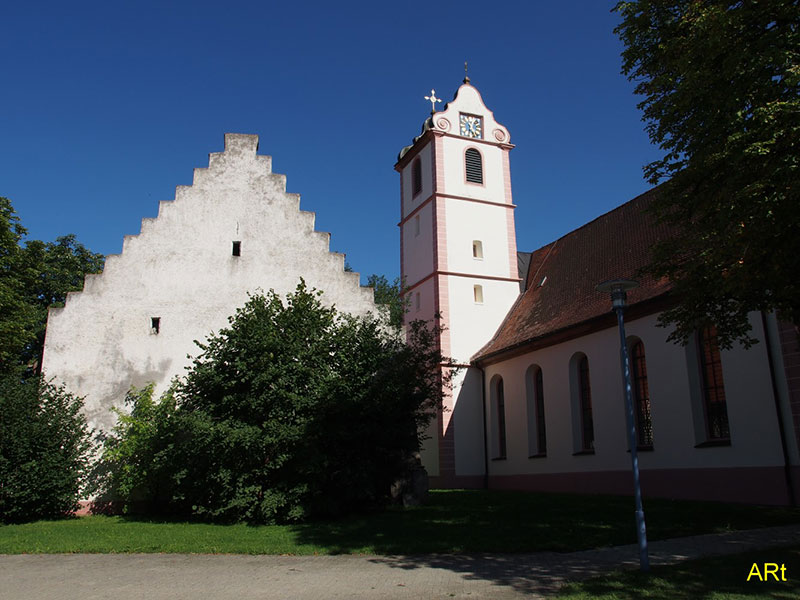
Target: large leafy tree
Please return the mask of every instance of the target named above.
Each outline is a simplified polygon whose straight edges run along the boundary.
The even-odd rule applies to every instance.
[[[410,324],[410,342],[380,319],[351,317],[321,304],[318,293],[302,285],[284,299],[272,292],[255,296],[231,318],[229,326],[205,341],[185,380],[155,404],[149,388],[131,396],[133,411],[122,419],[106,445],[105,463],[109,470],[105,496],[122,500],[133,510],[193,515],[213,520],[258,522],[295,521],[319,515],[336,515],[382,505],[388,499],[392,482],[404,475],[411,455],[419,449],[419,434],[435,414],[443,395],[439,364],[448,364],[437,351],[432,330],[423,323]]]
[[[84,277],[87,273],[97,273],[103,269],[104,257],[87,249],[72,234],[59,237],[53,242],[30,240],[21,245],[26,232],[8,199],[0,197],[0,372],[6,372],[21,365],[29,367],[37,374],[40,370],[48,308],[52,306],[63,306],[68,292],[82,289]]]
[[[774,310],[800,324],[800,120],[800,11],[797,0],[640,0],[619,2],[615,9],[623,18],[616,31],[624,44],[623,71],[635,84],[649,137],[665,151],[663,157],[645,166],[645,175],[653,185],[663,182],[653,207],[658,218],[675,226],[673,238],[655,248],[651,271],[656,275],[669,277],[679,304],[662,315],[662,324],[675,324],[671,338],[685,343],[696,328],[709,320],[717,325],[720,343],[727,348],[735,341],[751,344],[747,314],[753,310]]]
[[[22,379],[16,373],[0,375],[0,522],[16,522],[64,516],[77,509],[87,478],[93,446],[81,399],[37,377]]]
[[[368,277],[367,286],[373,288],[375,303],[386,307],[388,312],[389,324],[396,328],[402,327],[408,306],[407,300],[403,298],[403,287],[401,279],[398,276],[391,284],[388,279],[383,275],[372,274]]]

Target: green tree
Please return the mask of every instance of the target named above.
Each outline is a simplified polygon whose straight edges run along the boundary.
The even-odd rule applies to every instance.
[[[401,279],[398,276],[391,284],[384,275],[373,274],[368,277],[367,286],[373,288],[375,303],[387,307],[389,315],[389,322],[393,327],[398,328],[402,327],[408,307],[408,302],[403,297],[403,287]]]
[[[411,324],[410,343],[406,344],[399,331],[387,332],[380,319],[347,316],[320,304],[320,293],[301,285],[284,300],[272,292],[254,296],[230,320],[230,325],[206,341],[183,382],[155,406],[147,393],[134,395],[131,418],[123,418],[108,443],[104,458],[111,471],[107,490],[120,492],[121,500],[152,511],[165,511],[223,521],[271,522],[300,520],[319,515],[334,515],[379,506],[388,500],[391,484],[406,470],[409,456],[419,449],[419,434],[435,414],[443,396],[438,367],[444,360],[436,349],[432,330],[423,323]]]
[[[54,242],[44,242],[37,240],[22,241],[27,232],[21,223],[8,199],[0,196],[0,373],[14,371],[18,365],[29,366],[36,375],[40,369],[48,307],[53,306],[63,306],[68,292],[82,289],[85,274],[101,272],[105,257],[90,251],[77,241],[74,235],[61,236]]]
[[[37,377],[24,379],[13,373],[0,377],[0,522],[16,522],[63,516],[77,509],[87,476],[92,446],[90,434],[82,408],[83,400]]]
[[[663,314],[661,323],[676,325],[670,337],[685,344],[692,332],[708,321],[716,323],[721,345],[728,348],[735,341],[752,344],[746,314],[753,310],[774,310],[800,324],[800,196],[800,11],[797,0],[638,0],[619,2],[615,8],[623,20],[615,30],[624,44],[623,71],[636,85],[635,92],[645,98],[640,103],[649,136],[665,152],[662,158],[645,166],[645,175],[653,185],[663,181],[652,209],[658,218],[674,226],[675,237],[655,248],[650,272],[670,278],[678,305]]]

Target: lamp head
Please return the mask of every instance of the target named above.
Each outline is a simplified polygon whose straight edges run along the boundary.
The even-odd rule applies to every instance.
[[[596,286],[596,289],[601,292],[611,293],[612,305],[614,309],[626,307],[627,294],[627,290],[638,287],[639,283],[633,280],[618,279],[606,281]]]

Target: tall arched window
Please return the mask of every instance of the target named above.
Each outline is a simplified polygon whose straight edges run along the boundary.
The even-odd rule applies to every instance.
[[[533,365],[525,372],[528,425],[528,439],[529,457],[546,456],[546,435],[542,370],[537,365]]]
[[[631,346],[630,352],[633,387],[634,412],[636,420],[637,438],[637,443],[640,448],[653,448],[653,433],[645,354],[642,340],[636,340]]]
[[[412,196],[415,196],[422,191],[422,177],[421,160],[417,157],[412,164]]]
[[[502,376],[497,375],[492,379],[491,390],[491,411],[493,459],[505,459],[507,455],[506,436],[505,407],[504,388]]]
[[[465,161],[466,181],[468,182],[481,184],[483,183],[482,162],[482,158],[480,152],[473,148],[468,148],[465,153]]]
[[[720,354],[718,345],[716,328],[710,324],[699,331],[698,336],[699,353],[707,436],[709,440],[729,440],[730,434]]]
[[[584,354],[578,361],[578,388],[581,420],[582,450],[594,450],[594,437],[591,392],[588,359]]]

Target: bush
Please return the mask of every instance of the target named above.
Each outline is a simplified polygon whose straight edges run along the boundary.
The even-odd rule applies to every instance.
[[[374,318],[354,318],[321,305],[319,294],[302,283],[284,301],[273,292],[255,296],[230,319],[230,326],[207,340],[184,381],[155,404],[149,391],[131,395],[132,413],[122,418],[107,444],[104,458],[112,473],[107,487],[132,509],[198,516],[211,520],[262,523],[296,521],[316,516],[337,515],[385,504],[391,485],[405,470],[409,455],[419,449],[419,434],[441,404],[442,384],[438,366],[443,359],[435,347],[433,332],[420,322],[412,325],[409,345],[402,340],[399,333]]]
[[[0,378],[0,521],[15,522],[66,516],[76,510],[87,477],[92,447],[90,432],[82,412],[83,400],[40,378],[24,380],[17,375],[9,374]]]

